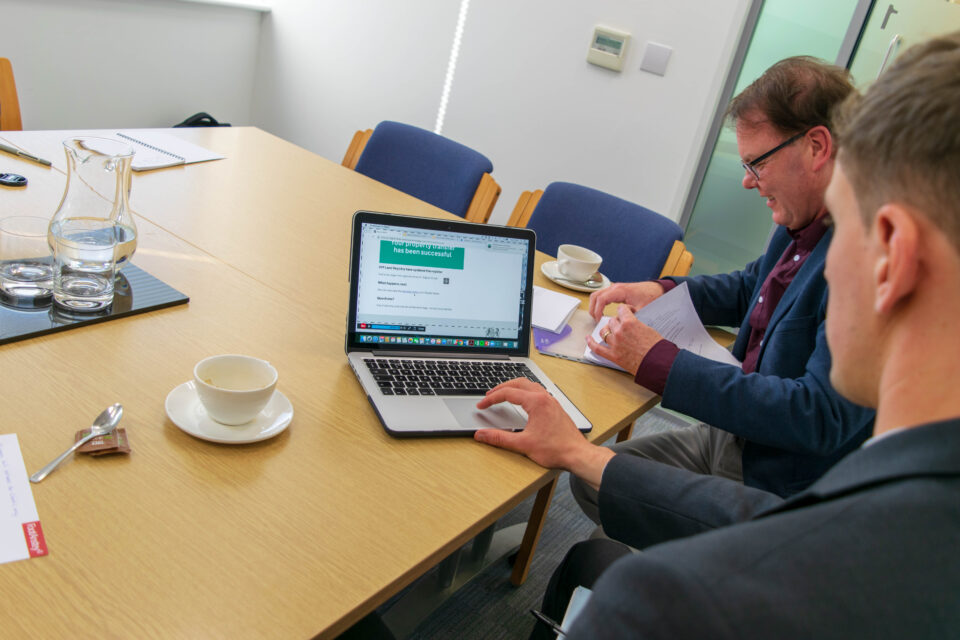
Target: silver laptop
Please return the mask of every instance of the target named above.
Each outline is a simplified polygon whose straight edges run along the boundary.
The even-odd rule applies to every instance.
[[[481,412],[475,406],[486,391],[502,381],[524,376],[540,383],[553,395],[581,431],[589,431],[593,426],[529,358],[535,234],[527,229],[361,211],[353,217],[350,277],[351,287],[345,346],[350,364],[387,432],[396,436],[468,435],[481,428],[523,429],[527,417],[521,408],[504,402]]]

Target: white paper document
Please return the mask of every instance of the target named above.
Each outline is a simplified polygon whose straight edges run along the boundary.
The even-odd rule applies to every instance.
[[[634,313],[637,319],[654,329],[664,338],[675,344],[680,348],[715,361],[740,366],[740,362],[725,348],[712,339],[701,322],[692,303],[686,283],[683,283]],[[622,370],[618,365],[594,353],[587,347],[584,354],[584,358],[594,363]],[[598,322],[592,334],[595,341],[604,342],[599,335],[611,318],[606,316]]]
[[[578,298],[540,287],[533,286],[533,305],[531,321],[531,325],[554,333],[560,333],[566,325],[569,319],[581,302]]]
[[[18,441],[16,434],[0,435],[0,563],[4,563],[47,555],[47,549]]]
[[[590,599],[593,590],[579,585],[575,589],[568,604],[564,617],[561,623],[561,629],[565,632],[569,631],[574,621],[581,613]]]

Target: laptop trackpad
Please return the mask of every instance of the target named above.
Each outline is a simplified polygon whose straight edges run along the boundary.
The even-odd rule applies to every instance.
[[[526,425],[526,416],[513,405],[508,403],[502,403],[480,411],[475,407],[480,398],[477,398],[444,398],[444,402],[451,411],[460,425],[465,428],[472,429],[490,428],[511,429],[521,430]]]

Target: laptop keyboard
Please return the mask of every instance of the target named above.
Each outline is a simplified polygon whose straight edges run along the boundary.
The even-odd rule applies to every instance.
[[[511,361],[470,361],[380,358],[368,358],[364,361],[384,395],[483,395],[490,389],[502,382],[520,377],[541,383],[525,364]]]

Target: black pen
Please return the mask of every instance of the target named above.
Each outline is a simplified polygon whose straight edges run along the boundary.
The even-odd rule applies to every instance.
[[[530,613],[541,622],[547,625],[559,636],[565,637],[565,633],[561,627],[553,620],[541,612],[531,608]]]
[[[28,160],[33,161],[45,166],[52,166],[51,162],[10,146],[0,143],[0,150]]]

